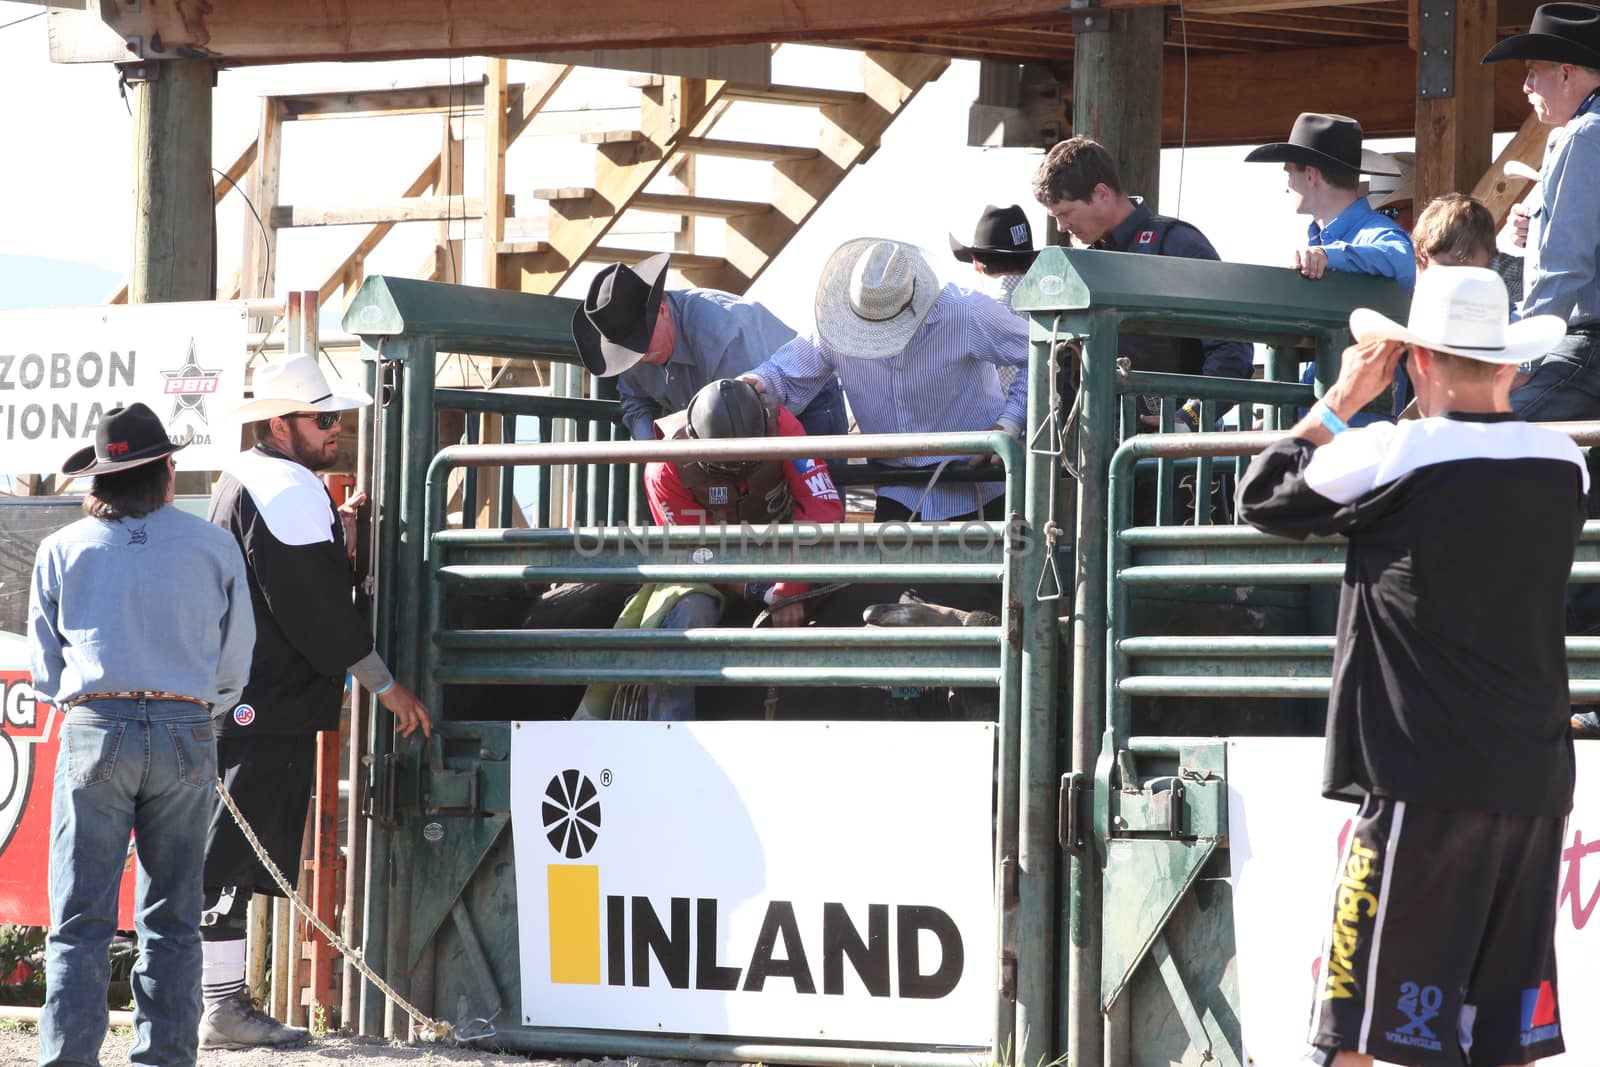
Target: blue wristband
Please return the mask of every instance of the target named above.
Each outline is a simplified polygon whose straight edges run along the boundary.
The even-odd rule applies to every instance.
[[[1333,435],[1337,435],[1349,429],[1348,425],[1320,399],[1314,404],[1313,409],[1323,426]]]
[[[372,692],[372,696],[380,696],[392,689],[394,685],[394,679],[391,677],[390,681],[383,687]]]

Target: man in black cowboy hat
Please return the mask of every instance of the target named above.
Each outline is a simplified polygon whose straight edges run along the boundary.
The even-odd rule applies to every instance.
[[[1293,267],[1313,280],[1332,270],[1392,278],[1409,290],[1415,282],[1415,257],[1409,236],[1394,220],[1378,212],[1359,191],[1359,176],[1363,169],[1362,128],[1355,120],[1337,115],[1303,112],[1295,121],[1288,141],[1256,147],[1246,157],[1247,162],[1282,162],[1296,213],[1311,216],[1307,245],[1293,252]]]
[[[611,264],[594,277],[582,306],[573,313],[572,333],[585,367],[598,377],[620,376],[618,384],[624,422],[635,440],[650,440],[655,436],[655,419],[683,410],[696,392],[712,381],[737,376],[757,366],[797,335],[765,307],[722,291],[696,288],[667,291],[665,285],[670,255],[662,252],[633,265]],[[797,416],[810,435],[846,434],[848,423],[841,389],[836,377]]]
[[[1009,306],[1011,295],[1036,258],[1031,226],[1023,208],[1015,204],[1008,207],[987,206],[978,221],[971,246],[963,244],[952,233],[949,239],[953,255],[960,262],[971,263],[977,273],[995,279],[1002,293],[1002,302]]]
[[[1597,271],[1597,250],[1600,246],[1600,7],[1577,3],[1550,3],[1537,8],[1528,31],[1497,43],[1484,57],[1483,62],[1522,61],[1527,69],[1523,87],[1538,121],[1558,126],[1550,135],[1539,182],[1519,209],[1528,247],[1524,266],[1524,295],[1514,313],[1518,316],[1555,314],[1568,322],[1568,334],[1541,361],[1523,369],[1531,373],[1512,393],[1512,404],[1523,418],[1536,421],[1590,419],[1600,416],[1600,275]]]
[[[172,442],[155,412],[139,403],[107,412],[91,444],[75,452],[61,468],[64,475],[93,478],[83,506],[87,517],[47,537],[38,549],[32,581],[28,626],[34,691],[63,713],[53,795],[49,881],[51,929],[46,952],[46,999],[39,1026],[42,1065],[96,1064],[107,1027],[108,948],[117,924],[117,897],[131,831],[137,852],[140,960],[131,977],[135,1017],[134,1062],[193,1067],[201,1002],[202,856],[216,770],[216,743],[209,710],[236,703],[248,676],[255,632],[245,562],[228,534],[172,506],[175,453],[189,442]]]

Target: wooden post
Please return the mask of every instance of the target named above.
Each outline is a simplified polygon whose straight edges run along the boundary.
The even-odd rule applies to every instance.
[[[134,303],[214,299],[215,285],[210,221],[214,194],[212,175],[212,62],[187,58],[146,64],[149,81],[134,82],[134,233],[130,299]]]
[[[508,140],[507,116],[508,102],[507,63],[505,59],[491,59],[487,61],[488,82],[484,93],[483,114],[484,158],[482,243],[483,287],[500,288],[499,245],[505,237],[505,156]]]
[[[1095,7],[1093,13],[1074,17],[1084,21],[1076,36],[1073,93],[1073,132],[1086,135],[1103,144],[1116,161],[1125,192],[1143,197],[1147,206],[1156,210],[1159,190],[1165,11],[1159,7],[1109,11]]]
[[[435,194],[448,204],[449,198],[462,196],[464,168],[464,142],[455,127],[454,116],[448,112],[443,116],[443,134],[440,153],[441,162]],[[452,236],[453,219],[447,218],[437,224],[437,244],[441,266],[440,281],[458,284],[462,282],[462,241]],[[461,223],[464,235],[466,221],[463,208]]]
[[[1416,118],[1417,158],[1414,178],[1417,213],[1432,198],[1447,192],[1470,192],[1490,165],[1493,125],[1494,75],[1480,65],[1481,57],[1496,41],[1497,0],[1451,0],[1438,15],[1426,4],[1421,5],[1420,18],[1425,20],[1453,13],[1456,28],[1450,46],[1454,75],[1453,95],[1442,95],[1442,86],[1419,85]],[[1423,49],[1431,50],[1426,31],[1418,36],[1420,70]]]

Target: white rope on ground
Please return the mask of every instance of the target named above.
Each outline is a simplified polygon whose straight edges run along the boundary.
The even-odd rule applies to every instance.
[[[263,866],[292,905],[358,970],[391,1000],[397,1003],[421,1028],[421,1036],[430,1041],[453,1039],[454,1029],[451,1024],[431,1018],[412,1005],[391,987],[364,962],[359,951],[351,948],[341,937],[327,926],[295,892],[269,856],[219,777],[215,783],[218,794]]]

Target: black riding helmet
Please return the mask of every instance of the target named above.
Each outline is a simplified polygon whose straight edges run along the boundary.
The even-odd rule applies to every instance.
[[[734,379],[721,379],[709,383],[695,394],[687,408],[687,434],[691,439],[717,439],[767,436],[771,434],[774,421],[760,395],[750,383]],[[699,465],[708,473],[716,477],[742,480],[759,466],[759,462],[706,462]]]

